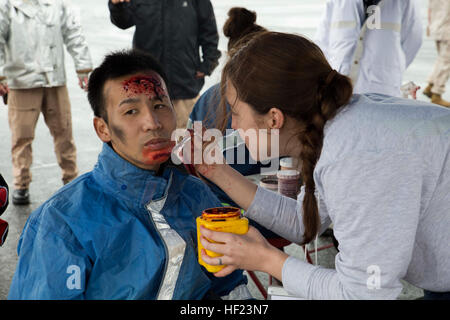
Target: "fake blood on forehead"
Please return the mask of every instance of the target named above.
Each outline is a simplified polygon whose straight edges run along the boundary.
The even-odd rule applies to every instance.
[[[122,82],[122,86],[124,90],[129,96],[139,94],[146,94],[150,100],[151,99],[157,98],[160,100],[167,96],[165,91],[162,87],[161,81],[157,78],[152,76],[144,75],[139,75],[130,78]]]

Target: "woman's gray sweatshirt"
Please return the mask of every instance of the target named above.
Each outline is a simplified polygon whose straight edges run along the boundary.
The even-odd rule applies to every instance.
[[[292,294],[310,299],[396,299],[402,289],[401,278],[420,288],[438,292],[450,291],[450,110],[436,105],[377,94],[353,95],[351,102],[339,112],[333,120],[328,121],[325,127],[322,153],[314,171],[314,177],[321,221],[321,233],[333,222],[334,234],[339,243],[339,251],[335,259],[335,269],[328,269],[307,263],[290,256],[283,265],[282,279],[285,289]],[[246,216],[256,221],[291,241],[298,243],[302,242],[304,227],[302,223],[302,204],[304,193],[303,187],[296,201],[259,187]]]

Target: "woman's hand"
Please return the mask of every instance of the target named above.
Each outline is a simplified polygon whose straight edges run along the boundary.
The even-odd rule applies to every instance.
[[[194,123],[194,129],[188,129],[188,137],[190,137],[182,147],[181,156],[183,162],[188,165],[192,165],[198,173],[213,182],[217,184],[218,172],[223,170],[226,165],[226,163],[221,150],[218,139],[220,140],[221,136],[220,131],[212,129],[211,131],[207,131],[203,126],[200,131]],[[218,137],[214,136],[211,132],[216,134]]]
[[[205,263],[212,265],[227,265],[223,269],[213,274],[219,278],[226,276],[237,269],[241,269],[253,271],[262,271],[270,274],[281,281],[282,269],[285,260],[287,259],[288,255],[269,244],[267,240],[261,235],[257,229],[251,226],[246,234],[242,235],[208,230],[202,226],[200,230],[201,234],[200,240],[205,249],[224,255],[220,257],[211,257],[207,255],[205,250],[202,250],[202,258]],[[207,240],[215,241],[220,243],[214,243]]]
[[[216,129],[206,130],[203,126],[198,127],[196,122],[193,123],[194,130],[189,128],[184,139],[175,146],[173,152],[180,161],[187,167],[189,172],[195,171],[195,174],[201,175],[215,184],[220,188],[241,208],[245,210],[249,207],[255,196],[257,188],[255,184],[243,176],[237,171],[227,164],[222,152],[223,152],[221,142],[223,137],[220,131]]]

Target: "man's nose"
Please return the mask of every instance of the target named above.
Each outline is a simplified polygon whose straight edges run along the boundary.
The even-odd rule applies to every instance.
[[[146,109],[147,110],[143,119],[143,127],[144,131],[153,130],[157,130],[162,128],[162,125],[156,113],[152,111],[150,107]]]

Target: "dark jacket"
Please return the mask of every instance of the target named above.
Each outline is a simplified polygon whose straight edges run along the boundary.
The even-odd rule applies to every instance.
[[[204,78],[197,79],[195,75],[198,70],[209,76],[218,64],[218,60],[221,54],[217,48],[219,38],[213,9],[210,0],[172,0],[168,1],[154,0],[131,0],[130,3],[121,3],[114,5],[109,1],[110,18],[113,24],[122,29],[136,26],[133,41],[133,48],[139,49],[151,54],[161,62],[168,77],[169,92],[172,99],[190,99],[197,96],[204,84]],[[200,46],[203,54],[201,60],[199,50]]]

